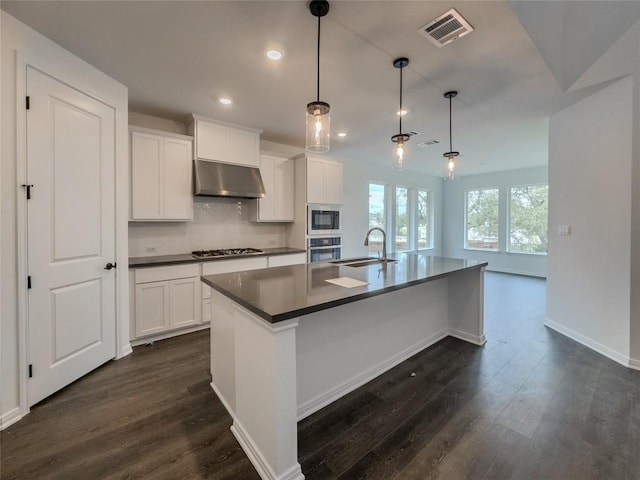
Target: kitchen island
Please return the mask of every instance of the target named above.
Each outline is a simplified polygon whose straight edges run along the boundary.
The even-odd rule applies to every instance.
[[[203,282],[212,287],[211,361],[212,387],[233,418],[232,431],[263,479],[291,480],[304,478],[297,457],[297,421],[320,409],[408,358],[449,335],[479,345],[485,344],[483,329],[483,279],[486,263],[430,256],[418,253],[406,253],[397,255],[397,261],[350,266],[348,262],[298,265],[201,277]],[[328,282],[339,278],[356,286],[349,288]]]

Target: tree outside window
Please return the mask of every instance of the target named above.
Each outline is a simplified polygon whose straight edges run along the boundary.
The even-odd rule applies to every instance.
[[[431,236],[431,201],[430,192],[426,190],[417,190],[417,197],[417,246],[418,250],[432,247]]]
[[[524,186],[511,187],[510,191],[509,228],[509,252],[531,254],[545,254],[547,250],[547,244],[548,240],[547,231],[548,205],[548,185],[526,185]]]
[[[377,184],[369,184],[369,228],[376,227],[380,227],[386,231],[387,225],[386,190],[385,185]],[[382,235],[378,230],[371,233],[369,241],[369,252],[377,252],[382,250]]]
[[[467,191],[466,208],[466,238],[465,247],[469,249],[477,249],[497,251],[499,238],[498,214],[499,208],[499,189],[495,188],[487,189],[471,190]]]
[[[408,198],[408,189],[405,187],[396,187],[396,217],[395,246],[394,251],[400,252],[410,250],[409,230],[411,222]]]

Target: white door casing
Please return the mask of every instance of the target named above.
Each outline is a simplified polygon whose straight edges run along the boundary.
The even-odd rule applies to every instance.
[[[116,356],[115,332],[116,326],[115,270],[105,270],[106,263],[115,263],[115,161],[116,151],[115,112],[113,108],[31,67],[27,67],[26,82],[31,104],[26,116],[27,184],[33,185],[27,205],[27,240],[28,274],[32,279],[28,297],[28,357],[34,373],[28,384],[28,404],[32,405]]]

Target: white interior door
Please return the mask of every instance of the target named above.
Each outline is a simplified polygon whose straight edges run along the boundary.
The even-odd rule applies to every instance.
[[[105,270],[106,263],[115,262],[115,112],[112,108],[81,92],[29,66],[27,70],[27,93],[30,98],[30,108],[27,112],[27,183],[33,185],[27,207],[28,225],[27,238],[28,274],[31,279],[28,302],[29,362],[32,367],[32,376],[29,380],[29,406],[34,404],[92,370],[115,356],[115,270]]]

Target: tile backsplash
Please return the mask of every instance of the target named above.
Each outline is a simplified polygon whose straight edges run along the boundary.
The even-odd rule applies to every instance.
[[[286,246],[287,233],[291,224],[277,223],[276,224],[251,222],[252,200],[232,198],[194,197],[194,220],[190,222],[129,222],[129,257],[188,253],[196,250],[237,247],[250,247],[261,248]]]

